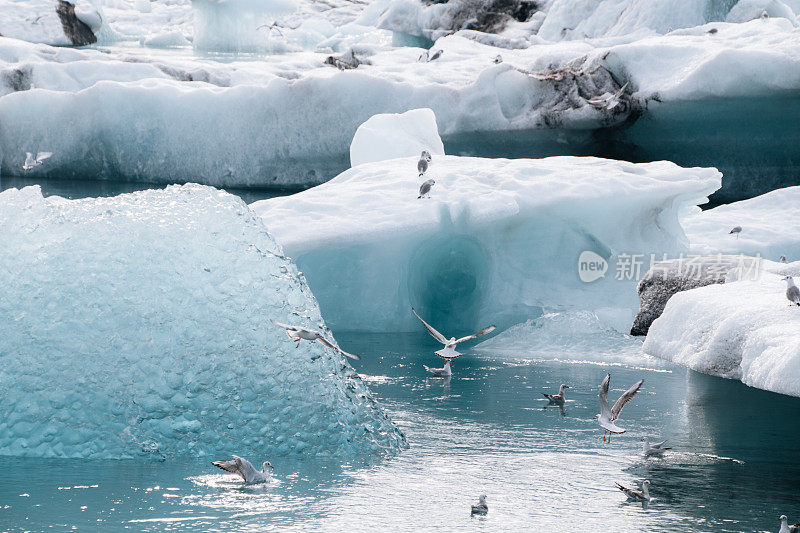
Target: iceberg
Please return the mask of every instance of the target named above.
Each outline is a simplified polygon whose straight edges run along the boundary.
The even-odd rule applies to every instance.
[[[644,353],[685,366],[697,371],[721,377],[740,380],[750,386],[787,395],[800,396],[800,308],[789,305],[785,295],[786,283],[780,279],[786,275],[800,276],[800,262],[785,264],[764,261],[758,276],[732,276],[723,284],[714,284],[677,293],[670,298],[661,316],[652,323],[643,346]]]
[[[263,218],[268,229],[305,274],[331,326],[338,331],[417,331],[419,324],[409,310],[412,305],[428,320],[449,331],[481,327],[491,322],[505,327],[541,314],[543,308],[554,310],[615,308],[630,310],[628,321],[638,307],[634,278],[615,280],[615,262],[639,254],[678,254],[689,247],[678,221],[683,211],[704,201],[720,184],[720,172],[707,168],[681,168],[669,162],[638,164],[594,158],[556,157],[537,160],[489,159],[435,155],[425,177],[436,179],[430,199],[417,199],[419,184],[415,157],[359,165],[318,187],[294,195],[254,203],[250,207]],[[579,279],[578,260],[583,251],[591,251],[611,270],[607,276],[586,284]]]
[[[42,196],[38,186],[0,192],[0,266],[4,295],[0,302],[0,454],[43,457],[102,458],[204,456],[234,450],[243,455],[307,455],[353,457],[396,452],[405,446],[405,438],[386,416],[353,369],[341,355],[314,342],[295,346],[270,319],[322,329],[329,336],[315,299],[301,274],[268,234],[261,221],[239,198],[206,186],[187,185],[104,198],[76,200]]]
[[[360,164],[404,157],[419,156],[424,149],[433,155],[444,155],[444,146],[439,136],[434,113],[431,109],[423,108],[408,111],[401,114],[378,114],[370,118],[357,129],[350,147],[351,166],[356,166]]]

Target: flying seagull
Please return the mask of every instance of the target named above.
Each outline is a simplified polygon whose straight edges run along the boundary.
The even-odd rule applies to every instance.
[[[642,482],[642,490],[637,490],[626,487],[618,483],[615,483],[618,488],[627,495],[629,499],[641,501],[650,501],[649,487],[650,483],[647,479]]]
[[[288,337],[293,341],[298,343],[302,340],[317,341],[325,346],[334,350],[351,359],[360,360],[360,356],[346,352],[331,342],[318,331],[299,326],[295,326],[279,323],[273,320],[274,324],[285,329]]]
[[[625,91],[629,84],[627,81],[617,92],[607,97],[600,97],[587,100],[588,103],[597,109],[601,109],[612,110],[619,106],[620,102],[620,98]]]
[[[432,156],[427,150],[423,150],[417,165],[418,171],[420,177],[424,175],[428,168],[428,167],[432,160]]]
[[[653,456],[662,457],[667,450],[672,450],[668,447],[663,447],[666,441],[651,444],[648,437],[642,437],[643,447],[643,452],[645,457],[649,457]]]
[[[786,515],[781,515],[779,518],[780,522],[780,526],[779,533],[800,533],[800,521],[790,526],[788,523],[788,519]]]
[[[792,276],[787,276],[781,279],[786,280],[787,284],[786,297],[792,304],[800,306],[800,289],[795,285]]]
[[[213,461],[212,464],[217,467],[237,475],[241,477],[246,484],[255,484],[268,482],[270,477],[270,473],[267,469],[273,469],[274,468],[268,460],[263,463],[261,471],[257,471],[249,461],[239,456],[233,455],[233,459],[229,460]]]
[[[486,515],[488,512],[487,495],[480,495],[478,503],[471,506],[471,514],[475,514]]]
[[[445,359],[444,366],[443,368],[433,368],[423,365],[424,369],[436,377],[450,378],[452,376],[452,372],[451,368],[452,364],[452,360],[448,359]]]
[[[566,388],[571,388],[571,387],[561,383],[558,394],[552,394],[542,393],[548,399],[550,404],[554,404],[556,405],[563,406],[565,402],[565,395],[564,393]]]
[[[35,157],[32,153],[26,151],[26,159],[22,167],[25,172],[27,172],[40,165],[43,164],[43,161],[51,157],[54,154],[51,152],[38,152]]]
[[[431,336],[444,345],[444,349],[439,350],[435,352],[440,358],[447,360],[451,360],[463,355],[455,350],[457,344],[489,333],[495,329],[494,325],[489,326],[473,334],[457,339],[453,336],[448,340],[439,332],[420,317],[412,306],[412,311],[416,317],[420,320]]]
[[[617,426],[614,423],[618,418],[621,411],[625,404],[631,400],[639,390],[643,383],[643,379],[639,381],[627,390],[615,403],[613,407],[609,407],[607,397],[610,380],[610,374],[607,374],[601,384],[598,396],[601,408],[601,413],[595,416],[600,425],[604,430],[609,432],[608,442],[611,442],[611,434],[620,434],[625,432],[626,430]],[[603,441],[607,440],[604,431]]]
[[[739,235],[742,231],[742,227],[740,226],[735,226],[734,229],[733,227],[729,233],[730,234],[735,234],[738,240]]]
[[[428,198],[430,198],[430,192],[432,188],[435,183],[435,179],[427,179],[420,187],[419,192],[418,199],[420,199],[427,195]]]

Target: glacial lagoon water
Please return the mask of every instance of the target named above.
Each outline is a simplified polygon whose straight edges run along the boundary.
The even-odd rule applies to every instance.
[[[423,531],[776,531],[780,514],[800,520],[800,445],[794,436],[800,424],[800,399],[759,391],[737,382],[703,375],[653,359],[629,357],[608,364],[590,349],[578,359],[564,356],[555,344],[550,353],[502,355],[469,349],[456,363],[451,381],[426,377],[422,364],[437,365],[434,342],[422,332],[415,334],[337,334],[342,347],[364,358],[353,363],[389,414],[407,436],[411,447],[397,456],[361,463],[342,464],[307,458],[270,457],[275,467],[275,483],[247,488],[203,459],[177,458],[167,461],[89,461],[0,457],[0,531]],[[606,444],[592,417],[598,410],[596,388],[607,370],[612,374],[610,397],[614,398],[637,379],[646,379],[641,393],[624,409],[621,424],[629,432]],[[636,484],[649,478],[654,499],[648,506],[627,502],[613,483]],[[641,458],[641,436],[668,439],[674,451],[663,460]],[[556,390],[561,382],[572,385],[565,408],[547,407],[540,393]],[[468,508],[481,493],[487,494],[491,512],[486,517],[472,518]],[[221,458],[237,450],[219,450]]]

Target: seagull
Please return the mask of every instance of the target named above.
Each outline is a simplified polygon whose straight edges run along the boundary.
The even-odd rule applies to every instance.
[[[787,259],[785,255],[781,255],[780,258],[780,262],[785,264],[786,262],[787,264]]]
[[[423,150],[417,165],[418,171],[420,177],[424,175],[428,168],[428,167],[432,160],[432,156],[427,150]]]
[[[671,448],[663,447],[663,446],[667,441],[656,443],[651,444],[648,437],[642,437],[643,447],[643,452],[645,457],[655,456],[662,457],[667,450],[671,450]]]
[[[544,393],[543,394],[549,401],[550,404],[554,404],[556,405],[563,406],[565,402],[565,397],[564,393],[566,388],[571,388],[571,387],[561,383],[558,394],[553,395]]]
[[[433,61],[439,58],[443,54],[443,50],[440,49],[433,53],[427,60],[428,62]]]
[[[728,233],[731,234],[735,234],[738,240],[739,235],[742,231],[742,227],[740,226],[736,226]]]
[[[763,10],[760,16],[761,19],[765,19],[769,18],[769,15],[766,10]]]
[[[786,280],[787,284],[786,297],[792,304],[800,306],[800,290],[794,283],[792,276],[787,276],[781,279]]]
[[[597,109],[601,109],[612,110],[619,106],[620,102],[620,98],[625,91],[629,84],[627,81],[620,89],[611,96],[605,97],[595,98],[587,100],[588,103]]]
[[[26,159],[22,167],[22,169],[26,172],[42,164],[44,160],[49,158],[54,154],[51,152],[38,152],[35,157],[32,153],[26,151]]]
[[[439,332],[423,320],[412,307],[412,311],[421,322],[430,334],[434,338],[445,346],[445,348],[435,352],[438,356],[447,361],[456,358],[463,354],[454,350],[457,344],[489,333],[495,329],[494,325],[489,326],[471,335],[459,338],[452,337],[448,340]]]
[[[717,28],[711,28],[705,33],[712,35],[716,34],[718,32]]]
[[[426,371],[430,372],[435,377],[449,378],[452,376],[452,372],[451,368],[452,364],[452,360],[448,359],[445,359],[444,366],[443,368],[433,368],[423,365]]]
[[[639,390],[644,380],[639,381],[631,387],[615,402],[614,406],[610,408],[607,399],[610,380],[610,374],[607,374],[601,384],[598,396],[601,407],[601,413],[595,416],[599,423],[605,430],[609,432],[608,442],[611,442],[611,434],[615,433],[620,434],[625,432],[626,430],[615,425],[614,423],[618,418],[621,411],[625,404],[631,400]],[[604,431],[603,441],[607,440]]]
[[[217,467],[237,475],[241,477],[246,484],[255,484],[269,482],[270,474],[266,468],[275,469],[268,460],[263,463],[261,471],[257,471],[249,461],[239,456],[233,455],[233,459],[229,460],[213,461],[212,464]]]
[[[615,483],[618,488],[627,495],[629,499],[641,501],[650,501],[651,499],[649,492],[649,487],[650,483],[647,479],[642,482],[642,490],[637,490],[626,487],[618,483]]]
[[[431,179],[428,179],[420,186],[418,198],[419,199],[426,195],[430,198],[429,194],[432,187],[435,183],[435,180]]]
[[[503,62],[503,59],[501,55],[498,55],[493,58],[493,62],[494,64],[498,64]]]
[[[475,514],[486,515],[488,512],[487,495],[480,495],[478,503],[471,506],[471,514]]]
[[[780,522],[780,526],[779,533],[800,533],[800,521],[790,526],[788,523],[788,519],[785,514],[779,517]]]
[[[323,336],[321,332],[299,326],[295,326],[279,323],[273,320],[274,324],[285,329],[288,337],[293,341],[298,343],[302,340],[317,341],[325,346],[334,350],[351,359],[360,360],[360,356],[343,351],[342,349],[335,345]]]

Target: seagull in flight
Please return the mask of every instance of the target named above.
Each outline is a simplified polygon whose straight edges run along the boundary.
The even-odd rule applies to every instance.
[[[571,387],[561,383],[558,394],[551,394],[543,393],[544,396],[549,400],[549,404],[553,404],[563,406],[565,402],[565,395],[564,393],[566,388],[571,388]]]
[[[779,518],[780,522],[780,526],[779,533],[800,533],[800,521],[790,526],[788,523],[788,519],[786,515],[781,515]]]
[[[620,434],[625,432],[626,430],[617,426],[614,423],[618,418],[623,407],[634,397],[641,387],[643,383],[643,379],[639,381],[632,386],[623,394],[619,398],[615,403],[613,407],[609,407],[607,397],[610,381],[610,374],[607,374],[601,384],[598,395],[601,408],[601,413],[595,416],[601,426],[605,431],[609,432],[608,442],[611,443],[611,434]],[[604,431],[603,441],[607,440]]]
[[[668,441],[664,441],[659,443],[653,443],[651,444],[648,437],[642,437],[643,447],[643,452],[645,457],[652,457],[650,456],[662,457],[667,450],[671,450],[671,448],[662,446]]]
[[[647,479],[642,482],[642,489],[640,490],[632,489],[624,486],[618,483],[615,483],[618,488],[627,495],[629,499],[640,501],[650,501],[651,499],[649,492],[650,483]]]
[[[480,495],[478,503],[471,506],[471,514],[475,514],[486,515],[488,512],[487,495]]]
[[[786,298],[790,301],[790,305],[796,305],[800,306],[800,290],[795,284],[791,275],[781,278],[787,282]]]
[[[279,323],[273,320],[274,324],[285,329],[288,337],[293,341],[299,344],[300,340],[317,341],[325,346],[334,350],[351,359],[360,360],[360,356],[343,351],[343,350],[324,337],[321,332],[300,326],[295,326]]]
[[[227,460],[213,461],[212,464],[217,467],[241,477],[246,484],[254,484],[265,483],[269,481],[271,474],[267,469],[271,470],[274,468],[268,460],[263,463],[261,471],[257,471],[253,465],[247,460],[239,456],[233,455],[231,460]]]
[[[435,352],[438,356],[447,361],[456,358],[463,354],[454,350],[457,344],[489,333],[495,329],[494,325],[489,326],[471,335],[457,339],[454,337],[447,339],[438,331],[421,318],[412,307],[412,311],[416,317],[420,320],[431,336],[444,345],[444,348]]]
[[[50,157],[54,154],[51,152],[38,152],[35,157],[32,153],[26,151],[26,159],[22,167],[22,168],[26,173],[34,168],[44,163],[42,162]]]
[[[605,97],[594,98],[587,100],[588,103],[597,109],[613,110],[620,105],[620,98],[624,93],[630,82],[626,82],[619,90],[612,95]]]

